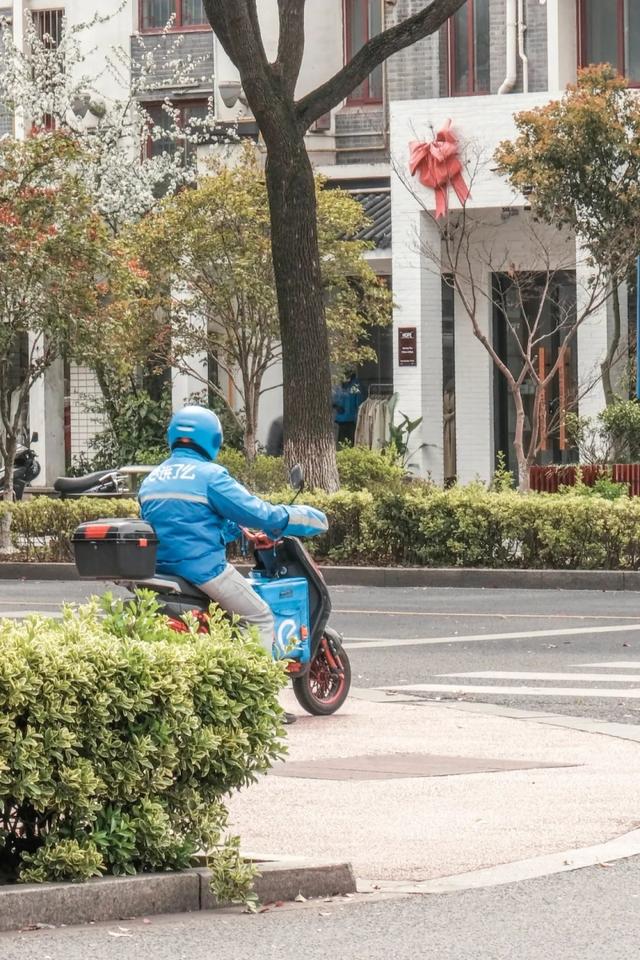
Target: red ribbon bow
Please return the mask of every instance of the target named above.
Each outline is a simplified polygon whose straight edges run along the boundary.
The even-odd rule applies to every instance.
[[[471,193],[462,176],[462,166],[458,153],[458,141],[451,129],[451,119],[449,119],[437,134],[435,140],[429,143],[417,142],[410,142],[410,171],[412,176],[418,172],[420,181],[423,185],[434,189],[436,194],[436,219],[444,217],[448,210],[448,190],[451,185],[461,203],[465,203]]]

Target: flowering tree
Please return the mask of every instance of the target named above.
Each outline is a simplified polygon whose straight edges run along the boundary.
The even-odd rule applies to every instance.
[[[194,146],[214,136],[212,104],[207,117],[182,125],[179,112],[167,97],[162,106],[163,124],[155,123],[143,104],[146,94],[166,83],[166,65],[170,64],[175,88],[197,81],[200,62],[181,56],[181,38],[174,38],[168,28],[153,49],[144,49],[141,62],[134,71],[128,55],[118,47],[105,53],[105,73],[110,74],[110,87],[122,91],[122,97],[106,98],[101,91],[104,77],[87,74],[86,61],[88,31],[111,18],[97,15],[89,21],[73,25],[63,18],[61,37],[39,36],[30,13],[26,12],[24,48],[16,46],[9,24],[0,20],[2,59],[0,74],[0,104],[13,111],[26,132],[53,128],[70,136],[80,146],[74,164],[93,207],[116,240],[125,226],[152,211],[163,197],[194,181],[195,170],[184,158],[187,145]],[[99,324],[86,323],[73,348],[73,358],[94,370],[104,398],[103,410],[112,426],[124,418],[125,408],[130,411],[132,392],[140,387],[137,363],[149,368],[147,356],[155,357],[154,342],[164,335],[163,325],[152,311],[144,313],[148,291],[144,290],[138,309],[126,294],[126,309],[112,307],[108,320],[103,315]],[[148,149],[150,142],[161,140],[169,149],[155,155]],[[111,300],[111,288],[102,299]]]
[[[4,467],[3,499],[13,499],[13,462],[25,418],[30,388],[61,354],[86,319],[97,314],[103,293],[95,278],[111,273],[109,239],[103,223],[96,213],[75,166],[82,156],[77,146],[62,132],[35,135],[26,141],[0,140],[0,361],[0,452]],[[9,517],[5,513],[0,530],[0,550],[8,549]],[[11,362],[21,348],[26,357],[22,363]]]
[[[570,86],[560,99],[516,115],[517,138],[501,144],[496,156],[500,171],[505,174],[516,189],[526,193],[537,215],[546,222],[556,226],[567,226],[577,234],[593,265],[594,277],[605,267],[610,282],[613,322],[607,353],[601,364],[602,381],[607,406],[616,401],[611,369],[620,356],[622,326],[620,296],[621,285],[626,281],[640,248],[640,100],[611,66],[593,66],[581,72],[575,85]]]
[[[209,379],[208,366],[196,362],[193,357],[213,355],[233,384],[242,404],[241,416],[245,452],[250,460],[256,455],[258,413],[266,372],[281,359],[277,299],[273,270],[268,199],[264,177],[252,147],[247,147],[235,167],[213,161],[208,176],[200,179],[197,190],[184,191],[163,203],[157,211],[135,225],[128,238],[134,252],[152,275],[166,277],[167,313],[172,317],[171,363],[194,376],[226,402],[227,394]],[[361,205],[343,191],[324,190],[318,181],[318,220],[323,282],[333,363],[355,364],[374,355],[367,343],[368,327],[389,323],[391,297],[362,255],[370,245],[352,238],[366,222]]]
[[[40,37],[28,12],[25,19],[25,39],[24,50],[15,44],[9,24],[1,21],[3,61],[0,77],[0,104],[14,111],[28,129],[56,129],[72,135],[82,147],[80,169],[87,193],[114,234],[118,233],[124,224],[141,217],[156,206],[161,197],[194,180],[194,168],[185,162],[184,150],[168,150],[158,155],[149,155],[149,142],[162,140],[175,145],[196,144],[211,137],[215,122],[211,103],[208,117],[190,122],[186,129],[181,125],[179,112],[168,97],[162,102],[165,123],[161,126],[155,123],[143,104],[144,96],[167,81],[158,79],[160,65],[171,64],[175,88],[194,81],[200,63],[180,56],[181,39],[174,39],[166,29],[161,47],[144,52],[141,68],[135,72],[125,52],[117,48],[105,54],[105,73],[111,74],[112,86],[127,93],[121,98],[106,98],[100,89],[103,76],[88,75],[82,41],[90,29],[107,21],[111,17],[97,15],[89,21],[72,25],[63,17],[61,35],[57,42],[47,35]]]

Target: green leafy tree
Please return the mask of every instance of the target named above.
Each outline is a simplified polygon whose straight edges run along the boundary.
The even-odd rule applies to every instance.
[[[225,401],[228,394],[209,378],[207,367],[194,358],[211,355],[225,372],[241,400],[245,452],[250,460],[256,456],[259,407],[267,371],[281,359],[277,298],[272,257],[269,207],[265,179],[253,149],[247,146],[234,166],[215,160],[195,190],[184,191],[168,200],[131,230],[128,238],[132,253],[148,273],[165,279],[166,309],[172,320],[171,363],[198,378]],[[321,281],[327,315],[332,361],[339,365],[352,365],[375,355],[368,341],[368,328],[390,322],[391,296],[362,255],[370,245],[353,238],[366,222],[361,205],[342,190],[324,190],[322,181],[317,181],[318,232],[322,266]],[[305,390],[303,378],[299,379],[299,391]]]
[[[4,468],[2,499],[12,499],[15,454],[27,416],[29,391],[72,341],[87,318],[98,315],[102,294],[97,278],[110,272],[110,246],[103,223],[95,212],[76,170],[80,149],[63,133],[36,135],[24,142],[7,139],[0,141],[0,355],[0,452]],[[0,550],[9,549],[9,512],[0,527]]]
[[[516,115],[517,139],[501,143],[496,155],[500,170],[518,190],[527,195],[537,216],[549,224],[568,227],[575,232],[593,264],[604,266],[608,273],[612,299],[613,325],[607,353],[601,365],[603,388],[608,406],[616,400],[611,368],[619,357],[621,341],[621,315],[620,290],[640,249],[640,101],[609,65],[588,68],[581,72],[575,85],[570,86],[561,99]]]
[[[466,0],[428,0],[409,16],[406,3],[389,7],[386,28],[368,40],[348,63],[316,88],[299,97],[297,87],[306,47],[305,24],[306,0],[277,0],[279,30],[276,54],[270,61],[255,0],[203,0],[206,15],[225,52],[238,71],[247,101],[261,131],[267,154],[266,175],[271,225],[271,240],[283,354],[284,406],[284,447],[288,462],[302,462],[310,485],[330,490],[338,488],[330,394],[331,390],[330,351],[317,224],[317,201],[312,166],[305,147],[305,134],[314,122],[344,101],[376,68],[394,54],[437,32],[442,25]]]

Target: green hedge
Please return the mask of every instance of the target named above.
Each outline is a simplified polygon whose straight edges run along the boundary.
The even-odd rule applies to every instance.
[[[514,492],[491,493],[479,485],[443,491],[418,485],[375,495],[366,492],[308,496],[304,499],[326,511],[331,521],[328,535],[316,542],[315,553],[332,561],[371,565],[450,566],[501,568],[600,569],[640,569],[640,498],[603,499],[569,495],[521,494]]]
[[[0,512],[11,508],[12,516],[11,534],[13,545],[20,559],[31,561],[68,561],[73,559],[71,540],[74,531],[80,523],[105,517],[127,517],[139,514],[136,500],[84,498],[76,500],[59,500],[43,496],[18,502],[9,507],[0,501]]]
[[[65,612],[61,622],[35,617],[23,622],[0,622],[0,881],[82,880],[105,873],[116,874],[187,868],[199,849],[219,851],[211,857],[220,897],[245,896],[253,872],[239,860],[236,841],[220,842],[226,823],[225,794],[250,782],[282,753],[278,692],[285,681],[283,669],[264,655],[260,645],[220,618],[212,619],[209,635],[175,634],[156,614],[156,602],[147,595],[139,606],[109,599]]]
[[[571,492],[555,495],[489,491],[480,485],[444,490],[429,485],[398,483],[357,491],[344,490],[334,495],[306,492],[301,499],[324,510],[330,518],[329,534],[310,543],[315,554],[332,562],[368,565],[390,565],[608,569],[640,569],[640,499],[622,496],[614,500]],[[38,499],[15,505],[12,534],[19,558],[61,560],[71,558],[70,537],[79,521],[110,515],[135,515],[137,508],[135,501],[59,501]],[[283,489],[269,497],[278,503],[289,499],[291,492]]]
[[[342,447],[337,452],[337,463],[341,487],[352,491],[365,490],[374,491],[383,487],[398,487],[402,482],[404,471],[391,453],[374,451],[361,447]],[[241,452],[233,449],[223,449],[217,460],[229,470],[232,475],[249,488],[260,494],[267,494],[285,487],[288,481],[288,472],[282,458],[258,455],[253,462],[248,462]]]

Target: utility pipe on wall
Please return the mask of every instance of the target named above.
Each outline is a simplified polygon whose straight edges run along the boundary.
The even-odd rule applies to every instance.
[[[509,93],[514,90],[517,80],[517,58],[518,38],[517,5],[518,0],[506,0],[506,76],[501,86],[498,91],[500,95]]]
[[[529,93],[529,79],[528,74],[529,62],[528,57],[525,51],[525,33],[527,28],[525,20],[524,4],[524,0],[518,0],[518,50],[520,59],[522,63],[522,75],[523,93]]]

